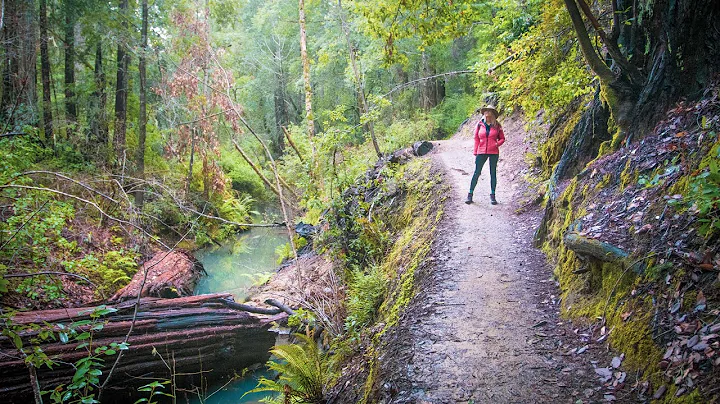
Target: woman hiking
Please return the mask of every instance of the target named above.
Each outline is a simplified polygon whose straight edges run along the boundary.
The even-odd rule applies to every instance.
[[[470,185],[470,189],[465,203],[470,205],[473,201],[473,193],[476,186],[483,167],[486,161],[490,161],[491,190],[490,197],[491,204],[496,205],[495,191],[497,182],[496,170],[499,157],[499,148],[505,141],[505,137],[501,126],[497,120],[499,114],[497,110],[494,106],[489,105],[481,109],[483,117],[476,126],[474,134],[475,141],[473,154],[475,155],[475,170]]]

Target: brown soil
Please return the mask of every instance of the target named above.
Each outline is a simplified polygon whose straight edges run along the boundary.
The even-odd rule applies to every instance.
[[[519,215],[515,213],[523,198],[527,199],[528,186],[523,180],[528,171],[523,157],[529,146],[524,141],[523,122],[509,118],[504,124],[508,140],[501,150],[497,195],[499,205],[489,204],[489,170],[486,165],[475,193],[475,203],[467,206],[464,202],[474,166],[473,141],[466,128],[450,140],[435,143],[433,158],[444,166],[453,191],[431,261],[435,263],[422,283],[419,294],[407,311],[397,329],[390,333],[385,343],[388,351],[381,359],[379,401],[398,403],[477,403],[602,402],[608,399],[623,399],[619,393],[611,398],[608,386],[604,386],[593,368],[608,366],[612,357],[599,345],[586,346],[585,337],[559,316],[559,291],[543,254],[531,246],[532,234],[540,219],[538,209]]]

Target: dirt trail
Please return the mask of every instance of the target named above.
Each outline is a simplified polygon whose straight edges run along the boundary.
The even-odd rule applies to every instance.
[[[525,149],[521,123],[508,120],[505,126],[508,141],[501,149],[497,195],[499,205],[489,204],[489,170],[486,164],[475,192],[475,204],[464,204],[474,164],[472,137],[457,135],[448,141],[434,142],[433,158],[445,168],[452,191],[434,258],[436,263],[429,280],[401,325],[407,334],[406,341],[398,343],[396,357],[406,355],[402,368],[395,369],[395,386],[387,386],[398,392],[390,401],[421,403],[500,403],[591,402],[604,399],[590,361],[600,350],[592,348],[581,355],[567,354],[584,343],[558,317],[557,290],[543,255],[531,246],[532,231],[537,224],[537,216],[515,214],[520,196]]]

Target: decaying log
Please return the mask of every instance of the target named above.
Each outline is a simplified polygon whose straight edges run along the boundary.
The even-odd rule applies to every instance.
[[[194,258],[191,254],[180,250],[168,252],[160,252],[156,254],[148,261],[141,266],[129,284],[112,296],[110,302],[116,302],[136,298],[143,282],[141,297],[153,297],[172,298],[192,295],[195,286],[199,279],[205,272],[201,263]],[[146,279],[144,271],[149,271]]]
[[[433,146],[431,142],[425,141],[419,141],[413,144],[413,152],[415,156],[423,156],[430,152],[433,148]]]
[[[432,150],[433,146],[431,142],[425,141],[418,141],[411,146],[406,148],[397,150],[390,155],[389,160],[392,163],[400,163],[404,162],[408,160],[414,156],[422,156],[426,154]]]
[[[232,294],[212,294],[169,299],[149,297],[141,299],[133,333],[128,341],[130,345],[114,372],[108,392],[103,395],[103,402],[128,402],[128,395],[136,391],[137,387],[151,380],[168,380],[172,378],[168,366],[175,366],[175,374],[190,373],[195,375],[176,378],[179,385],[188,387],[192,384],[199,385],[198,373],[202,368],[205,379],[217,378],[257,363],[263,363],[269,359],[269,350],[275,343],[276,334],[270,330],[271,324],[287,319],[287,314],[275,309],[280,315],[259,315],[233,309]],[[32,391],[28,370],[23,360],[8,338],[0,336],[0,394],[5,402],[31,401]],[[37,369],[42,390],[52,389],[63,383],[69,383],[75,371],[71,364],[88,355],[87,349],[79,348],[77,342],[50,341],[41,345],[42,351],[58,363],[51,369],[45,368]],[[122,342],[133,319],[134,300],[112,305],[118,311],[105,316],[106,323],[102,329],[94,332],[92,340],[93,348]],[[70,308],[18,313],[11,320],[13,324],[62,324],[67,327],[73,322],[89,319],[90,310],[86,308]],[[112,365],[114,356],[107,356],[101,380]],[[26,347],[35,333],[22,334]],[[78,328],[86,332],[87,326]]]
[[[577,254],[591,257],[604,262],[619,262],[627,258],[629,254],[623,250],[611,244],[582,236],[576,232],[566,232],[564,239],[565,246]]]

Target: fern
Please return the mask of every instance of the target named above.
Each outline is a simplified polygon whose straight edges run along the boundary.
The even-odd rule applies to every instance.
[[[283,394],[284,402],[290,402],[300,404],[304,403],[311,404],[324,402],[323,395],[323,389],[329,380],[329,373],[323,364],[323,356],[312,339],[302,334],[294,334],[299,341],[298,344],[275,346],[270,352],[279,359],[268,363],[268,367],[279,374],[279,378],[275,380],[264,378],[259,379],[257,387],[245,394],[256,392],[271,392]],[[276,399],[267,399],[266,402],[283,402]]]

